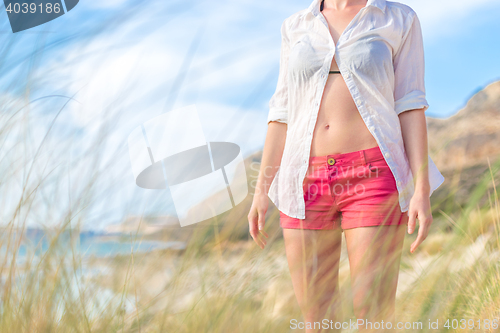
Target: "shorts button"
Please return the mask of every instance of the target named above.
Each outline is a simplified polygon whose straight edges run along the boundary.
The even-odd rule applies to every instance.
[[[329,158],[327,161],[329,165],[334,165],[335,163],[335,159],[333,158]]]

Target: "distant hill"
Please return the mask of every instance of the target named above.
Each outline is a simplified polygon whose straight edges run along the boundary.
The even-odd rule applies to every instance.
[[[139,216],[128,216],[122,223],[110,225],[105,228],[105,232],[109,234],[137,234],[150,235],[162,230],[163,228],[178,225],[178,221],[177,217],[173,216],[147,216],[143,217]]]
[[[432,196],[433,202],[441,203],[441,208],[462,207],[470,202],[471,194],[485,175],[489,178],[487,184],[490,195],[494,193],[493,185],[488,165],[488,159],[491,166],[500,158],[500,80],[490,84],[472,96],[461,110],[454,115],[445,119],[427,118],[429,150],[434,161],[445,177],[445,182]],[[483,195],[478,204],[483,204],[489,200],[488,195]],[[497,192],[500,183],[498,171],[495,177]]]
[[[427,117],[429,148],[433,155],[433,160],[441,170],[453,170],[479,165],[487,165],[487,157],[490,157],[490,161],[496,157],[500,156],[500,80],[488,85],[470,98],[465,107],[454,115],[445,119]]]

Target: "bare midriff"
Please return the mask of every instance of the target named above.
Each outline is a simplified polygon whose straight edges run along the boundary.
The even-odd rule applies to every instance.
[[[331,154],[346,153],[371,148],[379,145],[368,129],[341,74],[329,74],[323,94],[315,127],[311,147],[311,156],[323,156]],[[334,57],[329,71],[339,71]]]

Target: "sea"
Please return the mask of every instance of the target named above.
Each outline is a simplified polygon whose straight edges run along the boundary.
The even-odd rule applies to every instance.
[[[106,264],[96,265],[88,265],[86,259],[113,257],[119,255],[126,255],[151,252],[160,249],[183,250],[186,246],[185,242],[175,241],[143,240],[140,236],[133,237],[117,234],[101,233],[92,231],[78,232],[67,231],[57,234],[53,231],[46,231],[38,229],[27,229],[22,233],[13,231],[3,230],[0,241],[0,255],[6,272],[10,271],[11,264],[15,259],[16,266],[23,267],[26,262],[39,262],[52,251],[67,265],[71,265],[71,258],[75,255],[83,259],[82,264],[74,273],[69,275],[69,288],[66,292],[78,297],[81,287],[82,281],[87,281],[85,286],[91,286],[92,290],[96,290],[91,298],[87,300],[91,312],[88,314],[97,318],[103,310],[102,306],[121,307],[127,314],[137,310],[134,301],[126,298],[110,289],[99,286],[90,281],[95,276],[109,274],[109,268]],[[26,273],[18,269],[14,281],[20,285],[16,290],[23,290]],[[0,287],[5,285],[9,274],[0,274]],[[3,305],[0,301],[0,313]],[[61,311],[57,316],[63,316]]]
[[[0,253],[5,255],[7,248],[11,253],[13,248],[17,248],[16,255],[16,261],[21,261],[28,256],[33,255],[42,255],[50,250],[67,252],[72,251],[77,253],[82,257],[112,257],[118,255],[125,255],[133,253],[145,253],[161,249],[183,250],[186,246],[185,242],[179,241],[167,241],[143,239],[140,235],[133,237],[127,235],[117,234],[103,233],[92,231],[77,232],[66,230],[60,233],[38,229],[26,229],[20,238],[18,232],[14,232],[9,235],[10,242],[6,240],[7,234],[3,233],[3,240],[0,244]]]

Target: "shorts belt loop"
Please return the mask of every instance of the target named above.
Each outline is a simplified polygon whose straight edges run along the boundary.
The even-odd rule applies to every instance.
[[[368,161],[365,150],[362,150],[363,160],[363,164],[366,164]]]

